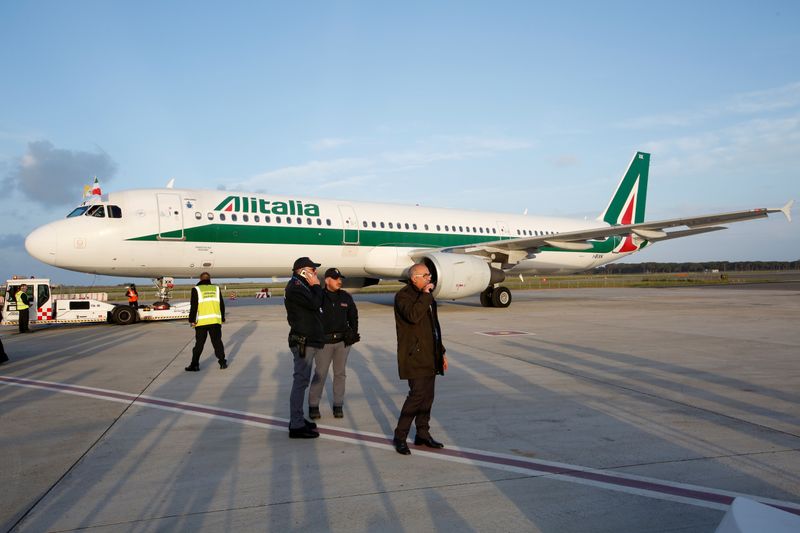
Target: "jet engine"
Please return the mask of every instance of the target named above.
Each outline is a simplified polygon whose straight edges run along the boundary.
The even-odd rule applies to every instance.
[[[423,256],[422,259],[432,274],[432,282],[436,286],[433,292],[434,297],[441,299],[459,299],[480,293],[489,287],[504,280],[505,276],[503,271],[492,267],[480,257],[464,254],[435,252]]]

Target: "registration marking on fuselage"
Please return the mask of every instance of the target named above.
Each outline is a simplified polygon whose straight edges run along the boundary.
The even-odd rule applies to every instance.
[[[413,446],[415,456],[420,457],[537,476],[664,500],[726,511],[736,496],[744,496],[800,516],[800,503],[788,502],[706,487],[674,482],[569,464],[473,449],[450,446],[440,450],[434,450]],[[83,386],[0,375],[0,384],[43,390],[170,411],[221,420],[225,420],[268,429],[286,431],[289,420],[259,414],[124,392]],[[325,439],[378,448],[395,453],[391,436],[328,426],[319,426],[320,437]]]

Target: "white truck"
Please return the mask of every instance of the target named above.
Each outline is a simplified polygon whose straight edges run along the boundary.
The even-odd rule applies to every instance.
[[[29,318],[31,324],[100,323],[106,322],[124,325],[130,324],[138,320],[146,321],[188,319],[190,306],[188,302],[173,304],[167,303],[169,291],[159,291],[162,301],[150,306],[140,306],[137,310],[128,305],[109,303],[98,298],[92,298],[87,295],[71,295],[64,297],[52,293],[49,279],[34,278],[8,280],[6,284],[1,325],[18,325],[19,315],[15,296],[23,284],[28,285],[26,290],[30,307]]]

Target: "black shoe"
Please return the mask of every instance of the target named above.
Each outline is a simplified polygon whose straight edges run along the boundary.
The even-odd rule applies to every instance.
[[[410,455],[411,452],[405,440],[392,439],[397,453],[404,455]]]
[[[319,408],[317,407],[313,407],[309,406],[309,418],[313,419],[317,419],[321,418],[321,414]]]
[[[416,436],[413,443],[417,446],[425,445],[424,446],[431,448],[439,449],[444,448],[443,444],[439,442],[434,440],[432,437],[424,438]]]
[[[320,437],[318,432],[305,426],[297,429],[289,429],[289,437],[295,439],[311,439]]]
[[[8,360],[10,359],[6,358],[1,360],[0,361],[0,365],[4,364],[10,361]]]
[[[194,372],[201,370],[200,369],[199,365],[193,364],[188,365],[190,366],[185,367],[185,371],[189,371]]]
[[[219,361],[219,365],[220,369],[226,369],[228,368],[227,361],[224,359]]]
[[[333,409],[333,416],[336,418],[343,418],[343,410],[342,406],[334,406]]]
[[[317,428],[317,424],[313,422],[306,419],[305,421],[304,419],[305,425],[305,427],[310,429],[314,430]]]

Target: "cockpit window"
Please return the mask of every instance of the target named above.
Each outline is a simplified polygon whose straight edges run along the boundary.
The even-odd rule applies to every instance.
[[[94,205],[89,208],[86,214],[86,216],[96,217],[101,218],[105,218],[105,211],[103,205]]]
[[[66,216],[69,218],[83,215],[87,210],[89,206],[81,206],[76,208]]]
[[[115,205],[109,205],[107,206],[108,216],[110,218],[122,218],[122,213],[121,208]]]

